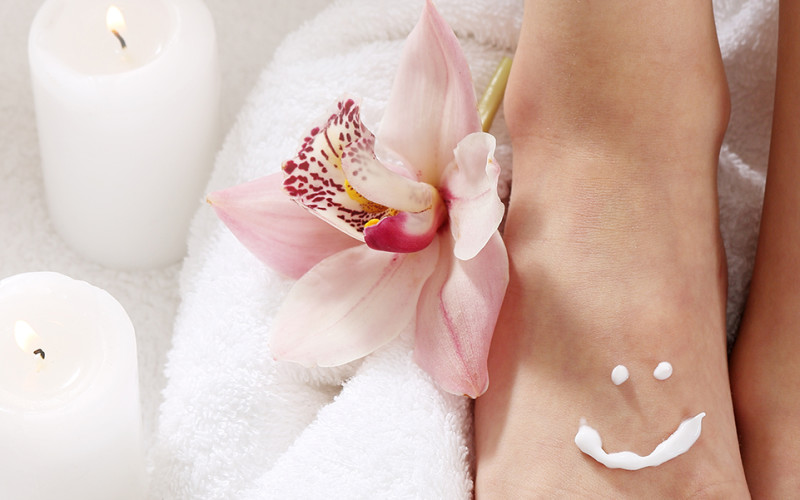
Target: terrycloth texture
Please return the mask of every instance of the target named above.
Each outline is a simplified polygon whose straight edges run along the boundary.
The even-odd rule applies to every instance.
[[[251,256],[207,209],[201,209],[194,223],[189,252],[181,277],[181,303],[166,371],[168,377],[156,446],[152,451],[151,498],[469,498],[471,493],[470,402],[440,392],[410,358],[410,340],[401,338],[358,363],[332,369],[309,369],[273,361],[266,347],[274,314],[290,285]],[[363,96],[367,123],[376,125],[387,99],[402,42],[418,18],[422,1],[341,0],[286,40],[258,83],[221,151],[209,190],[223,188],[276,171],[317,118],[344,92]],[[720,163],[722,225],[731,273],[730,332],[738,321],[752,265],[766,163],[774,75],[776,1],[718,1],[718,28],[733,98],[732,122]],[[477,91],[481,92],[500,57],[513,53],[521,16],[520,0],[438,1],[438,7],[459,37],[472,68]],[[506,169],[505,188],[511,163],[507,133],[501,112],[492,131],[499,138],[498,160]]]
[[[719,0],[714,2],[719,40],[731,95],[731,119],[720,157],[718,185],[720,200],[720,224],[727,254],[729,283],[727,315],[729,341],[734,338],[746,299],[755,254],[768,159],[774,92],[777,46],[778,0]]]

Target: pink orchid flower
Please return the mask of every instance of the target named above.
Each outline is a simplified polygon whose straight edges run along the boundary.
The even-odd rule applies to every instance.
[[[508,261],[505,246],[497,230],[505,210],[496,190],[500,169],[493,157],[495,139],[481,130],[470,72],[456,36],[428,0],[420,20],[408,38],[377,138],[361,122],[358,102],[345,97],[326,121],[309,132],[295,158],[285,163],[282,172],[211,194],[208,198],[220,217],[245,246],[269,266],[297,280],[275,318],[271,349],[276,359],[299,362],[307,366],[337,366],[365,356],[411,328],[415,335],[415,360],[445,391],[477,397],[488,388],[487,360],[490,342],[508,282]]]

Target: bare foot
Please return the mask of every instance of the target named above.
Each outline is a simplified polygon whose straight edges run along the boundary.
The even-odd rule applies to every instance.
[[[511,261],[511,281],[492,345],[489,391],[476,401],[477,496],[503,498],[574,496],[652,498],[747,497],[729,391],[725,339],[725,264],[718,228],[715,174],[718,151],[728,118],[727,88],[718,49],[710,4],[687,0],[643,4],[612,0],[598,3],[531,0],[526,3],[523,29],[506,98],[506,113],[514,148],[513,192],[504,233]],[[700,438],[689,451],[657,467],[633,471],[606,468],[577,448],[573,441],[582,417],[600,433],[606,452],[629,450],[645,457],[685,420],[705,411]],[[611,382],[611,370],[620,363],[629,369],[630,379],[618,387]],[[671,362],[675,374],[661,382],[652,375],[661,361]]]
[[[778,62],[771,148],[767,182],[756,263],[744,320],[733,352],[731,377],[743,459],[749,487],[755,498],[796,498],[800,489],[800,447],[796,444],[800,438],[800,365],[797,360],[800,344],[798,329],[800,322],[800,283],[797,278],[800,273],[800,170],[796,167],[800,153],[800,126],[796,114],[800,101],[797,90],[800,85],[800,3],[781,1],[780,8]]]

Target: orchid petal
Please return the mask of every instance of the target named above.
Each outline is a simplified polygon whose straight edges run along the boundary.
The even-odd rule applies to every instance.
[[[488,375],[487,362],[490,343],[508,282],[508,260],[506,250],[499,233],[495,233],[480,253],[469,261],[454,259],[452,253],[452,241],[448,234],[440,239],[440,258],[435,270],[423,289],[419,300],[415,341],[415,359],[422,368],[431,375],[438,385],[450,393],[477,397],[488,389]]]
[[[358,103],[352,99],[344,99],[338,103],[336,112],[330,115],[323,125],[314,127],[306,137],[296,157],[284,163],[283,168],[286,175],[284,186],[287,193],[299,203],[320,218],[340,230],[353,237],[363,241],[363,225],[370,220],[386,215],[390,209],[365,199],[351,188],[341,167],[341,157],[344,150],[351,144],[361,139],[363,135],[373,136],[361,123]]]
[[[438,194],[436,188],[426,183],[410,179],[388,168],[376,158],[374,151],[374,137],[370,132],[342,152],[342,168],[349,182],[356,191],[365,198],[377,203],[400,211],[415,212],[421,212],[431,207]]]
[[[249,251],[270,267],[292,278],[297,278],[328,256],[355,245],[359,242],[319,220],[288,197],[282,188],[283,174],[280,172],[243,184],[209,194],[208,200],[220,218]]]
[[[410,254],[396,254],[373,251],[363,245],[333,255],[316,266],[294,284],[276,317],[271,347],[275,359],[298,362],[304,365],[335,366],[363,357],[396,337],[413,320],[420,291],[428,276],[432,273],[438,257],[438,245],[433,244],[421,252]]]
[[[420,251],[429,245],[437,235],[437,230],[448,215],[441,199],[437,194],[433,207],[423,212],[418,213],[402,212],[379,220],[374,224],[368,224],[364,231],[365,241],[370,248],[390,252],[407,253]]]
[[[403,50],[398,70],[378,135],[379,149],[385,148],[401,155],[418,180],[437,186],[443,168],[452,161],[454,148],[464,136],[481,130],[470,70],[455,34],[428,0],[419,21],[409,36]]]
[[[457,146],[455,152],[455,161],[445,171],[440,189],[448,207],[451,231],[455,242],[454,255],[461,260],[469,260],[479,252],[496,231],[504,216],[504,206],[497,193],[497,185],[501,169],[494,159],[493,155],[496,143],[495,138],[490,134],[479,132],[466,136]]]

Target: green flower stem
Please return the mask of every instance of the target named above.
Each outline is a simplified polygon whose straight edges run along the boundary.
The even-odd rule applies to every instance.
[[[482,96],[478,105],[478,109],[483,131],[488,132],[492,124],[496,113],[502,101],[507,83],[512,63],[512,59],[508,57],[504,57],[499,64],[486,90]]]

